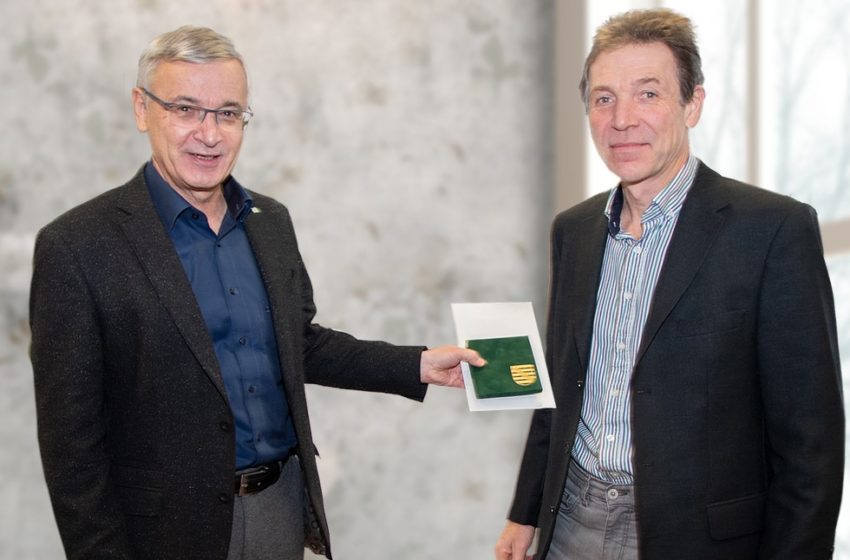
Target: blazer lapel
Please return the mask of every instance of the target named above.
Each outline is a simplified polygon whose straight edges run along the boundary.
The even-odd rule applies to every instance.
[[[660,328],[695,276],[723,225],[724,219],[719,210],[726,206],[726,200],[717,200],[712,191],[713,181],[717,174],[701,163],[698,174],[680,213],[656,288],[652,304],[635,361],[638,364]]]
[[[296,366],[295,360],[300,359],[304,350],[293,344],[302,340],[301,334],[293,330],[300,327],[301,302],[293,299],[292,295],[297,292],[292,285],[296,275],[297,259],[298,252],[294,236],[291,232],[291,221],[273,208],[259,208],[260,212],[249,214],[245,220],[245,226],[266,290],[272,312],[284,385],[288,403],[294,419],[306,418],[306,397],[301,396],[304,392],[304,381],[301,367]],[[252,193],[256,202],[257,197]]]
[[[217,358],[195,297],[178,256],[163,226],[149,195],[141,171],[124,187],[117,205],[124,215],[119,224],[158,297],[203,369],[226,401],[227,397]]]
[[[575,301],[576,309],[582,311],[576,315],[575,329],[576,335],[576,343],[582,372],[587,372],[598,289],[606,243],[608,235],[607,222],[603,213],[604,207],[599,209],[598,215],[588,218],[584,231],[588,232],[587,237],[581,240],[576,251],[575,272],[576,278],[582,280],[576,283],[577,288]]]

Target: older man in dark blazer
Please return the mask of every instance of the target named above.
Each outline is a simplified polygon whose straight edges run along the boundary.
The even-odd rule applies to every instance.
[[[47,484],[67,557],[75,559],[302,559],[305,543],[330,558],[331,554],[304,389],[305,382],[424,398],[427,383],[460,386],[459,360],[480,362],[476,353],[451,346],[429,350],[363,341],[316,324],[311,284],[301,259],[289,214],[279,202],[244,189],[230,176],[250,114],[243,62],[228,39],[206,28],[184,27],[156,38],[141,57],[133,102],[138,129],[149,134],[153,156],[131,181],[64,214],[40,232],[36,244],[31,295],[32,359],[35,376],[39,440]]]
[[[844,421],[833,301],[814,212],[808,205],[719,176],[689,153],[688,131],[698,121],[704,98],[699,55],[689,20],[668,10],[633,11],[611,19],[597,31],[581,85],[595,146],[608,167],[621,178],[620,186],[560,214],[554,221],[547,354],[557,406],[534,415],[508,523],[495,549],[498,560],[523,560],[539,526],[538,558],[553,560],[810,560],[830,558],[842,491],[844,448]]]

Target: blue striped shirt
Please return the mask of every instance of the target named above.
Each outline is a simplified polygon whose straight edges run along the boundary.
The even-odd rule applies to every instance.
[[[620,186],[611,191],[605,211],[609,226],[597,298],[585,394],[577,434],[572,453],[579,465],[594,476],[616,484],[633,484],[630,383],[635,360],[663,262],[682,206],[696,174],[698,161],[692,154],[677,175],[652,201],[640,219],[644,232],[639,240],[620,229],[620,216],[623,205],[623,194]]]

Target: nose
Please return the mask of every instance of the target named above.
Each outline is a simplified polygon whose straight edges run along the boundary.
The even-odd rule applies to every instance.
[[[637,118],[634,103],[628,99],[622,99],[615,102],[614,111],[612,124],[615,129],[620,130],[624,130],[634,126],[637,124]]]
[[[205,144],[209,146],[215,145],[220,141],[221,135],[217,120],[217,116],[214,112],[208,111],[203,114],[196,130],[196,137]]]

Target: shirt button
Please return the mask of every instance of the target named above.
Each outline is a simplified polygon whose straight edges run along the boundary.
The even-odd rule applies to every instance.
[[[238,341],[240,345],[244,346],[247,342],[247,339],[244,337],[240,337]]]
[[[238,293],[238,289],[234,287],[230,287],[232,288],[229,288],[229,292],[231,295],[235,295]]]
[[[248,387],[248,392],[253,394],[254,393],[256,392],[256,389],[254,385]]]
[[[626,344],[622,342],[618,342],[616,346],[618,350],[623,350],[626,348]]]
[[[193,212],[191,216],[193,220],[195,220],[199,219],[199,214],[195,212]]]
[[[613,434],[609,434],[606,436],[606,440],[609,442],[614,442],[615,440],[615,435]]]
[[[611,392],[611,396],[615,397],[619,396],[620,392],[620,390],[618,389],[612,389]]]
[[[624,295],[624,299],[629,300],[631,300],[633,296],[634,295],[630,292],[625,292]]]
[[[640,255],[642,252],[642,247],[640,246],[636,246],[633,250],[635,254],[636,254]]]

